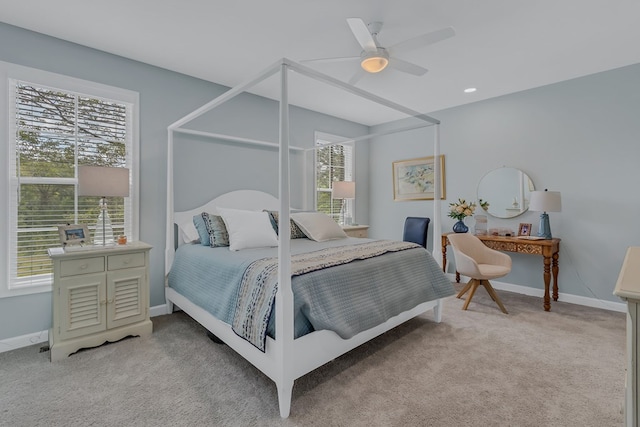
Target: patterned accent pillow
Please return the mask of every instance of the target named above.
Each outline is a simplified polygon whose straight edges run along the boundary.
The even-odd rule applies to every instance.
[[[307,238],[306,234],[304,233],[292,219],[290,219],[291,239],[303,238]],[[268,212],[270,217],[273,228],[278,234],[279,213],[276,211],[265,211]]]
[[[210,245],[212,247],[218,247],[229,246],[229,235],[227,229],[223,220],[221,216],[210,214],[203,212],[201,215],[203,219],[209,235]]]

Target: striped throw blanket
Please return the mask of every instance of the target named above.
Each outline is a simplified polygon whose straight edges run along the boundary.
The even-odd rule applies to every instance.
[[[242,337],[259,349],[264,352],[267,328],[277,288],[278,257],[260,259],[253,262],[248,266],[243,276],[239,291],[232,327],[235,333]],[[382,255],[388,252],[396,252],[418,247],[415,243],[381,240],[359,244],[327,248],[317,251],[295,255],[291,256],[291,277],[318,270]]]

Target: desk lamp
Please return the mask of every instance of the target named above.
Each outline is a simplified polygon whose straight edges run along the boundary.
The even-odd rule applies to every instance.
[[[355,199],[355,182],[349,181],[339,181],[333,182],[332,189],[332,198],[337,199],[342,199],[341,214],[341,224],[345,225],[344,217],[345,205],[345,199]]]
[[[539,211],[543,212],[540,216],[540,220],[538,233],[538,237],[546,239],[551,239],[552,237],[549,220],[547,212],[561,212],[561,197],[560,192],[554,191],[549,191],[546,189],[543,191],[533,191],[530,198],[529,209],[533,211]]]
[[[100,212],[96,226],[94,240],[94,244],[99,245],[110,245],[115,243],[110,219],[107,208],[106,197],[129,197],[129,169],[116,167],[84,166],[78,166],[78,196],[100,196]]]

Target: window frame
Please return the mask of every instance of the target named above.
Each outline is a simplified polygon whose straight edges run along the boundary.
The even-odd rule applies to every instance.
[[[0,61],[0,79],[5,83],[0,86],[0,98],[4,100],[0,105],[0,126],[4,126],[5,132],[0,133],[0,144],[4,147],[5,157],[5,173],[0,174],[0,198],[2,205],[0,220],[5,226],[0,229],[0,238],[7,243],[0,245],[0,276],[5,279],[0,281],[0,298],[48,292],[52,289],[53,274],[44,274],[39,278],[34,276],[29,286],[17,286],[12,276],[12,244],[17,241],[11,235],[16,232],[17,208],[17,194],[13,190],[18,183],[28,183],[29,179],[15,177],[15,158],[17,145],[15,139],[16,128],[15,119],[15,83],[20,81],[73,94],[109,100],[127,105],[131,129],[130,153],[126,166],[130,169],[131,177],[130,201],[131,215],[131,240],[138,240],[139,234],[139,93],[129,90],[41,70]],[[43,178],[51,183],[64,184],[76,184],[76,178]]]
[[[341,136],[318,131],[315,131],[314,135],[313,176],[314,177],[313,184],[314,198],[313,202],[314,210],[318,211],[318,193],[319,189],[317,183],[318,178],[317,174],[318,148],[329,145],[343,145],[351,148],[351,165],[344,165],[345,169],[345,176],[351,174],[349,181],[355,181],[356,171],[356,157],[355,142],[348,138]],[[355,221],[355,199],[347,199],[345,202],[345,217],[351,217]],[[338,223],[340,218],[334,218],[330,215]],[[332,202],[337,199],[330,198]]]

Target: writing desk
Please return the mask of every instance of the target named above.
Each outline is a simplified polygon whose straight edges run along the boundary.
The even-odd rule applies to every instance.
[[[485,235],[476,235],[487,247],[501,251],[514,252],[542,256],[544,268],[543,275],[545,287],[544,296],[544,307],[545,311],[549,311],[551,306],[550,301],[550,294],[551,274],[553,274],[553,300],[558,301],[558,262],[560,242],[559,238],[535,240],[530,240],[513,237]],[[442,233],[442,249],[443,271],[446,272],[448,238],[447,235],[452,233]],[[456,282],[460,283],[460,275],[456,270]]]

